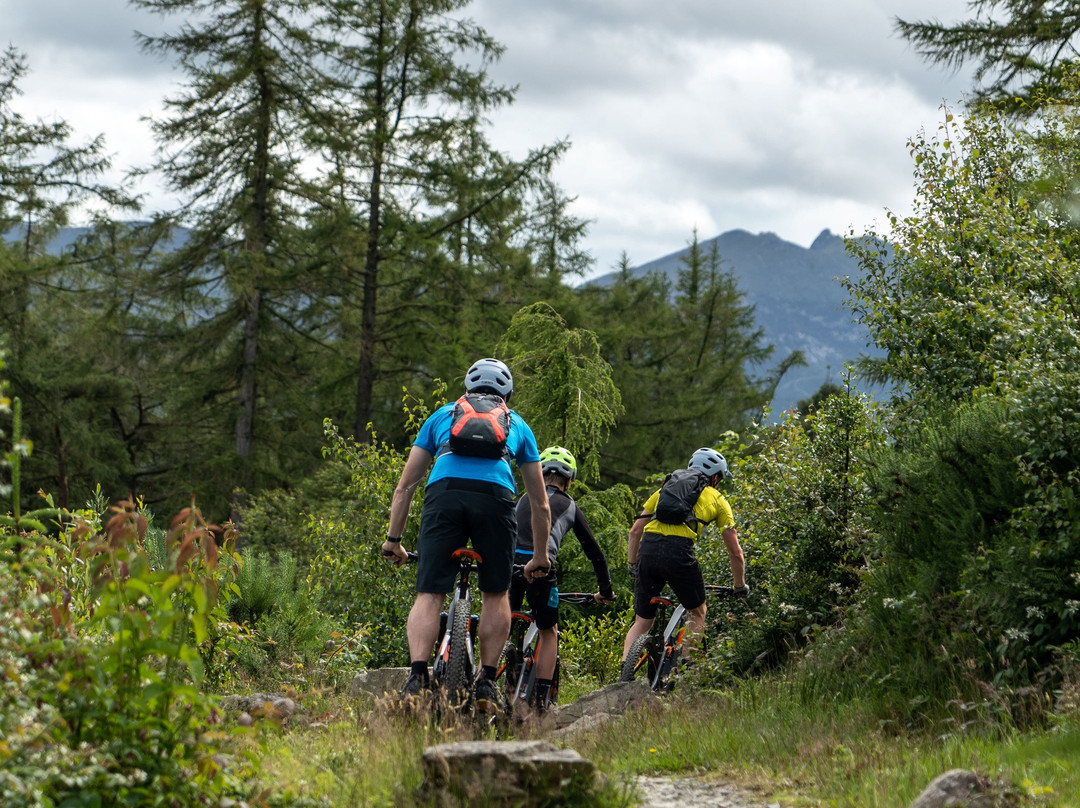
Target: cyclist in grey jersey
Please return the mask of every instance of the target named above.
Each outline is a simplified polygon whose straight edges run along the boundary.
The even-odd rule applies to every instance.
[[[566,489],[576,474],[576,461],[570,452],[558,445],[545,449],[540,455],[551,517],[547,554],[552,569],[547,576],[526,582],[522,576],[515,575],[510,587],[510,603],[513,610],[520,611],[526,596],[540,634],[537,650],[537,675],[536,706],[545,709],[557,658],[558,589],[554,563],[566,535],[571,529],[593,566],[600,590],[593,597],[600,604],[611,602],[614,598],[607,561],[584,515]],[[535,548],[532,528],[530,499],[527,493],[519,499],[517,506],[517,541],[515,564],[524,565],[533,556]]]

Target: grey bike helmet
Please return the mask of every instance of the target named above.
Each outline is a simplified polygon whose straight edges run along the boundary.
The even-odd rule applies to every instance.
[[[698,469],[710,477],[719,474],[722,480],[728,479],[731,475],[725,458],[714,449],[704,447],[695,451],[688,464],[688,468]]]
[[[484,358],[475,362],[466,373],[464,387],[467,392],[487,390],[501,396],[505,399],[509,397],[513,389],[513,380],[509,368],[502,362],[493,358]]]

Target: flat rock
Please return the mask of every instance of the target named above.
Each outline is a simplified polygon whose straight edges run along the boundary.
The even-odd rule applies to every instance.
[[[462,805],[475,801],[487,806],[533,806],[576,803],[575,795],[583,795],[595,786],[598,775],[594,764],[572,749],[562,749],[547,741],[530,740],[526,741],[479,741],[442,744],[425,749],[422,761],[425,777],[419,792],[421,797],[441,806]]]

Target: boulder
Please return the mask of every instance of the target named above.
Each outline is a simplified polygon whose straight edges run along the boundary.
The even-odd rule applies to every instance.
[[[992,808],[1000,804],[999,795],[995,794],[988,779],[966,770],[956,769],[946,772],[934,779],[912,804],[910,808]]]
[[[590,724],[594,726],[606,720],[603,716],[618,717],[629,710],[647,706],[657,706],[660,702],[659,697],[652,691],[644,680],[635,680],[631,682],[621,682],[612,684],[586,694],[570,704],[554,707],[545,714],[540,728],[546,732],[564,730],[584,718],[591,717]]]
[[[349,698],[354,700],[366,696],[378,699],[388,695],[400,693],[411,670],[407,666],[397,668],[383,668],[364,671],[356,675],[350,684],[348,692]]]
[[[443,807],[466,805],[472,801],[487,806],[537,806],[559,804],[579,804],[595,786],[599,776],[593,763],[570,749],[561,749],[545,740],[525,741],[480,741],[451,743],[434,746],[425,750],[422,761],[425,778],[418,791],[418,799]]]

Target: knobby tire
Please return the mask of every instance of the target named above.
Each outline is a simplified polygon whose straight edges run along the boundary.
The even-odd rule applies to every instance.
[[[470,663],[468,646],[470,616],[466,601],[459,601],[455,604],[450,644],[444,684],[447,696],[451,703],[458,703],[465,700],[469,695],[473,671]]]
[[[639,672],[644,671],[647,679],[651,685],[656,672],[657,659],[656,638],[651,634],[644,634],[635,639],[628,652],[623,662],[619,678],[620,682],[631,682]]]
[[[505,645],[500,660],[500,674],[502,678],[502,689],[508,701],[512,701],[518,684],[521,667],[521,654],[512,640],[508,640]]]
[[[535,640],[530,646],[524,650],[522,662],[520,669],[518,685],[515,692],[516,697],[531,705],[536,684],[536,649],[539,642]]]

